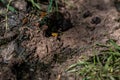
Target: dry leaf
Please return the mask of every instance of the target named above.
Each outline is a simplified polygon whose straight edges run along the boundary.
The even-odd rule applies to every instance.
[[[53,38],[54,37],[57,37],[58,35],[58,33],[52,33]]]
[[[24,25],[28,22],[28,18],[26,16],[24,19],[23,17],[22,24]]]
[[[47,14],[46,12],[42,12],[41,11],[40,16],[41,19],[45,17]]]

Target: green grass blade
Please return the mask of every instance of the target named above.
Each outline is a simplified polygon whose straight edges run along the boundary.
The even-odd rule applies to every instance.
[[[17,12],[15,8],[9,5],[7,5],[8,10],[12,11],[13,12]]]
[[[110,40],[110,42],[116,49],[120,50],[120,47],[112,40]]]
[[[50,13],[52,9],[53,1],[54,0],[50,0],[50,1],[47,12]]]

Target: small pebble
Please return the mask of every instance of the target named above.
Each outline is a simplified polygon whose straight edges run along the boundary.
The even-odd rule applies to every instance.
[[[17,0],[13,2],[13,6],[19,10],[22,11],[26,11],[27,9],[27,2],[24,0]]]

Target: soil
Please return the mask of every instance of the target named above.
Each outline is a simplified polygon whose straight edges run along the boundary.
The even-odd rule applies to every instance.
[[[120,25],[119,21],[120,17],[119,10],[120,7],[115,5],[114,1],[116,0],[71,0],[64,2],[61,0],[59,3],[60,7],[59,18],[57,18],[56,13],[57,15],[56,11],[51,13],[46,16],[47,19],[44,24],[39,21],[44,20],[43,15],[47,15],[44,12],[31,9],[30,7],[25,0],[16,0],[11,4],[19,11],[18,13],[8,12],[8,17],[7,22],[8,26],[6,29],[6,25],[5,16],[3,13],[0,13],[0,80],[83,80],[78,75],[71,73],[67,73],[65,70],[72,64],[78,61],[83,56],[91,56],[94,51],[95,50],[94,45],[98,43],[102,44],[106,44],[106,43],[109,39],[113,39],[114,40],[119,44],[120,44],[119,35],[120,37]],[[42,4],[41,8],[42,7],[46,8],[47,4],[47,0],[45,2],[41,0]],[[3,12],[5,8],[4,7],[0,5],[0,10]],[[58,34],[56,35],[58,36],[53,36],[52,33]],[[17,5],[17,4],[21,4],[22,5]],[[61,4],[62,1],[62,6]]]

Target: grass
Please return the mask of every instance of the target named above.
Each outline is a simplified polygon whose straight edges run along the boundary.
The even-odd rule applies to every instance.
[[[58,2],[57,4],[58,0],[53,1],[55,0],[50,0],[48,7],[47,13],[53,12],[55,10],[56,11],[58,11]],[[55,8],[53,5],[55,1]],[[54,10],[53,10],[53,9],[54,9]]]
[[[32,7],[40,10],[41,8],[39,3],[37,3],[33,0],[27,0],[32,3]]]
[[[112,40],[110,40],[108,45],[105,46],[104,44],[104,47],[107,47],[107,50],[103,51],[100,51],[100,54],[89,57],[87,60],[82,60],[84,61],[79,60],[77,63],[73,64],[70,66],[69,67],[67,70],[67,72],[70,72],[75,73],[81,76],[82,78],[82,80],[120,80],[120,47]]]
[[[8,24],[8,10],[10,9],[12,12],[12,6],[11,8],[10,4],[12,1],[13,0],[9,0],[9,3],[7,5],[6,15],[5,18],[6,22],[5,27],[6,25],[6,30],[8,30],[9,29]]]

